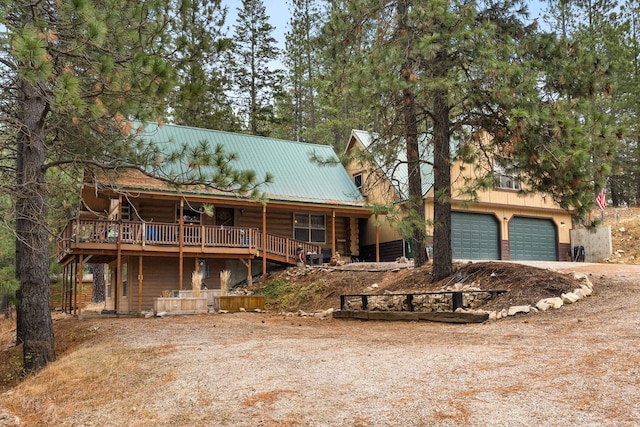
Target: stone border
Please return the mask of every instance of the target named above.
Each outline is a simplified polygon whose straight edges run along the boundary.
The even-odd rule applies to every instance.
[[[541,311],[546,311],[550,309],[557,309],[566,304],[572,304],[588,296],[592,295],[593,291],[593,285],[586,274],[582,273],[574,272],[572,274],[574,279],[580,281],[580,287],[571,292],[561,294],[559,297],[545,298],[538,301],[534,306],[528,305],[518,306],[514,306],[498,311],[472,310],[458,309],[457,311],[481,313],[489,313],[489,320],[497,320],[518,314],[522,314],[535,313]]]

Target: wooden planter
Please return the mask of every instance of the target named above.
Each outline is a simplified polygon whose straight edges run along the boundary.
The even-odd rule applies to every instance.
[[[263,296],[248,295],[244,296],[219,296],[219,310],[238,311],[242,308],[247,311],[255,311],[256,309],[265,310],[265,300]]]
[[[208,308],[207,305],[207,298],[203,296],[203,297],[161,297],[154,299],[154,313],[156,314],[163,312],[170,315],[177,314],[200,314],[207,313]]]

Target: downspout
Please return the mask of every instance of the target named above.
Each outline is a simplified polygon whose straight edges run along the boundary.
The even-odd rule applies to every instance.
[[[376,213],[375,220],[375,235],[376,243],[375,241],[376,257],[376,262],[380,262],[380,244],[378,219],[378,215]]]
[[[332,209],[332,236],[331,249],[331,253],[332,257],[336,256],[336,213],[335,209]]]

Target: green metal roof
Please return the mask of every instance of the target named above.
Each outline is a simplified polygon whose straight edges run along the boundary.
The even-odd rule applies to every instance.
[[[267,173],[273,176],[273,181],[258,188],[268,199],[312,203],[328,203],[355,206],[364,206],[364,200],[351,178],[340,162],[331,146],[313,144],[189,127],[165,124],[161,126],[155,123],[143,123],[144,132],[140,134],[142,138],[158,146],[162,152],[168,153],[177,149],[183,145],[196,146],[205,141],[212,149],[219,145],[228,153],[236,153],[237,159],[232,162],[232,167],[237,170],[251,170],[255,172],[258,180],[263,179]],[[331,164],[322,164],[314,159],[329,160]]]

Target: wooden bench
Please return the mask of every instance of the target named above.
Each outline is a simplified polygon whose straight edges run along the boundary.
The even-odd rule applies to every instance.
[[[431,292],[409,293],[369,294],[348,294],[340,296],[340,310],[333,313],[333,318],[348,319],[373,320],[421,320],[451,323],[482,323],[488,319],[489,313],[455,312],[459,308],[464,308],[463,303],[463,295],[474,293],[489,293],[491,299],[500,294],[507,292],[506,290],[491,290],[460,290]],[[452,311],[448,312],[426,312],[414,311],[413,300],[415,296],[422,295],[447,295],[451,293],[451,305]],[[372,311],[368,311],[369,297],[394,297],[405,296],[408,310]],[[361,298],[362,310],[345,310],[345,299],[352,297],[356,297]]]
[[[370,294],[346,294],[340,296],[340,309],[344,311],[344,306],[346,298],[351,297],[360,297],[362,301],[362,310],[366,312],[368,305],[368,297],[386,297],[403,296],[407,299],[408,311],[414,311],[413,302],[414,295],[443,295],[452,294],[452,312],[460,308],[464,308],[463,303],[463,294],[480,293],[489,293],[492,299],[498,295],[507,292],[507,290],[497,290],[491,289],[489,290],[462,290],[440,291],[429,292],[407,293]]]

